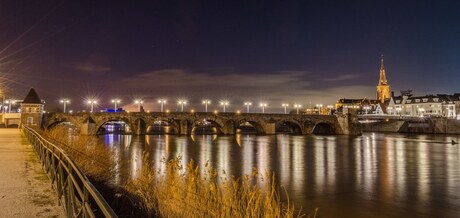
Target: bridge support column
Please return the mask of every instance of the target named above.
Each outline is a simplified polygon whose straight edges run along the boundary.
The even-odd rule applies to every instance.
[[[236,129],[235,125],[233,121],[228,121],[222,129],[222,133],[226,135],[234,135],[236,133]]]
[[[337,116],[338,125],[339,123],[341,131],[340,133],[339,130],[336,130],[336,134],[355,135],[362,135],[362,132],[361,125],[358,121],[358,117],[356,114],[352,114],[348,113],[348,114],[335,115]]]
[[[188,121],[186,120],[181,120],[180,123],[179,128],[181,136],[182,135],[190,135],[191,133],[191,127]]]
[[[146,133],[146,123],[141,119],[140,119],[136,121],[135,130],[134,128],[133,134],[136,135],[145,135]]]
[[[263,126],[263,127],[265,134],[276,134],[276,123],[265,123]]]
[[[95,123],[87,122],[82,124],[81,125],[80,130],[80,134],[83,135],[96,135],[96,125]]]

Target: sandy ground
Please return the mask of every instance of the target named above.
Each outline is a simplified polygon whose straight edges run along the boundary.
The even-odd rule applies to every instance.
[[[65,217],[63,210],[58,204],[57,196],[51,185],[51,182],[44,172],[31,146],[21,134],[19,129],[8,129],[0,128],[0,217]]]

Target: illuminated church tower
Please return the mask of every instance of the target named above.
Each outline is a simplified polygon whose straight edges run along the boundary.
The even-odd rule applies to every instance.
[[[386,78],[383,55],[382,54],[381,58],[380,77],[379,82],[377,86],[377,100],[379,100],[382,104],[385,100],[389,100],[391,96],[390,95],[390,87]]]

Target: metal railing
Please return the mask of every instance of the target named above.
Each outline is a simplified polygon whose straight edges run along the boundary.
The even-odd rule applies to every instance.
[[[52,182],[53,187],[57,193],[59,202],[63,207],[68,218],[69,217],[118,217],[102,196],[72,160],[66,155],[64,151],[43,137],[30,127],[24,126],[23,125],[22,130],[28,140],[32,145],[40,160],[46,173]]]

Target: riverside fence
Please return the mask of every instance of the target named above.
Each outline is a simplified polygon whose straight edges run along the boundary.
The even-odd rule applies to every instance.
[[[44,169],[52,183],[53,187],[57,193],[60,205],[62,205],[66,213],[67,217],[118,217],[102,196],[72,160],[66,155],[64,151],[54,144],[43,137],[33,129],[23,125],[22,130],[28,140],[32,145],[40,160]]]

